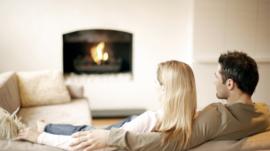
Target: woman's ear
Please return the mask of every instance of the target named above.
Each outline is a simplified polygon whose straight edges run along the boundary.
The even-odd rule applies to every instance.
[[[226,87],[230,90],[232,90],[235,86],[235,82],[231,79],[227,79],[226,82]]]

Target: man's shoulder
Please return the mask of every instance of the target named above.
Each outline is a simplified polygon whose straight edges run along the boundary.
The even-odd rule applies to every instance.
[[[213,138],[220,133],[217,133],[220,131],[222,120],[221,115],[222,117],[222,113],[220,111],[220,107],[225,106],[221,103],[212,103],[207,106],[202,110],[199,112],[194,122],[192,135],[189,147],[193,147],[205,142]]]
[[[223,106],[225,105],[219,102],[214,102],[216,103],[212,103],[207,106],[208,107],[214,107]]]
[[[196,119],[197,122],[200,123],[199,125],[203,124],[204,125],[216,123],[220,123],[221,115],[220,107],[221,108],[222,108],[225,106],[221,103],[211,103],[202,110],[199,113]]]
[[[214,112],[219,113],[221,109],[222,110],[224,107],[225,109],[225,105],[221,103],[212,103],[210,104],[204,108],[201,112],[204,113],[210,113]]]
[[[221,127],[222,123],[224,123],[224,119],[226,121],[228,114],[227,108],[225,104],[219,103],[211,103],[202,110],[199,113],[195,121],[196,125],[197,125],[200,127],[214,128],[218,128]]]

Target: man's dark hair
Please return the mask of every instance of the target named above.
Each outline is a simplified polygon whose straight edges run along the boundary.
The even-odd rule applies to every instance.
[[[247,53],[236,51],[228,51],[227,53],[221,54],[218,60],[218,61],[221,66],[221,70],[220,72],[222,76],[223,82],[224,83],[225,83],[227,79],[232,79],[237,85],[239,89],[248,94],[251,96],[253,93],[257,85],[259,78],[258,68],[255,60],[246,54]]]

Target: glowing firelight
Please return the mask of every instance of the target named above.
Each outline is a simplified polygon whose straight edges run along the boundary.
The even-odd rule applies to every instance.
[[[109,59],[109,55],[108,52],[104,51],[105,45],[105,43],[103,42],[99,42],[101,43],[98,43],[96,47],[92,47],[91,50],[91,56],[95,63],[97,64],[101,64],[103,60],[104,61],[107,61]]]

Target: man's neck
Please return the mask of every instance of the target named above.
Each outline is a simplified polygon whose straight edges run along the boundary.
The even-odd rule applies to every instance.
[[[235,93],[229,96],[229,98],[227,100],[228,103],[231,104],[238,103],[249,104],[253,104],[253,102],[250,95],[245,94],[247,93],[240,92],[239,93]]]

